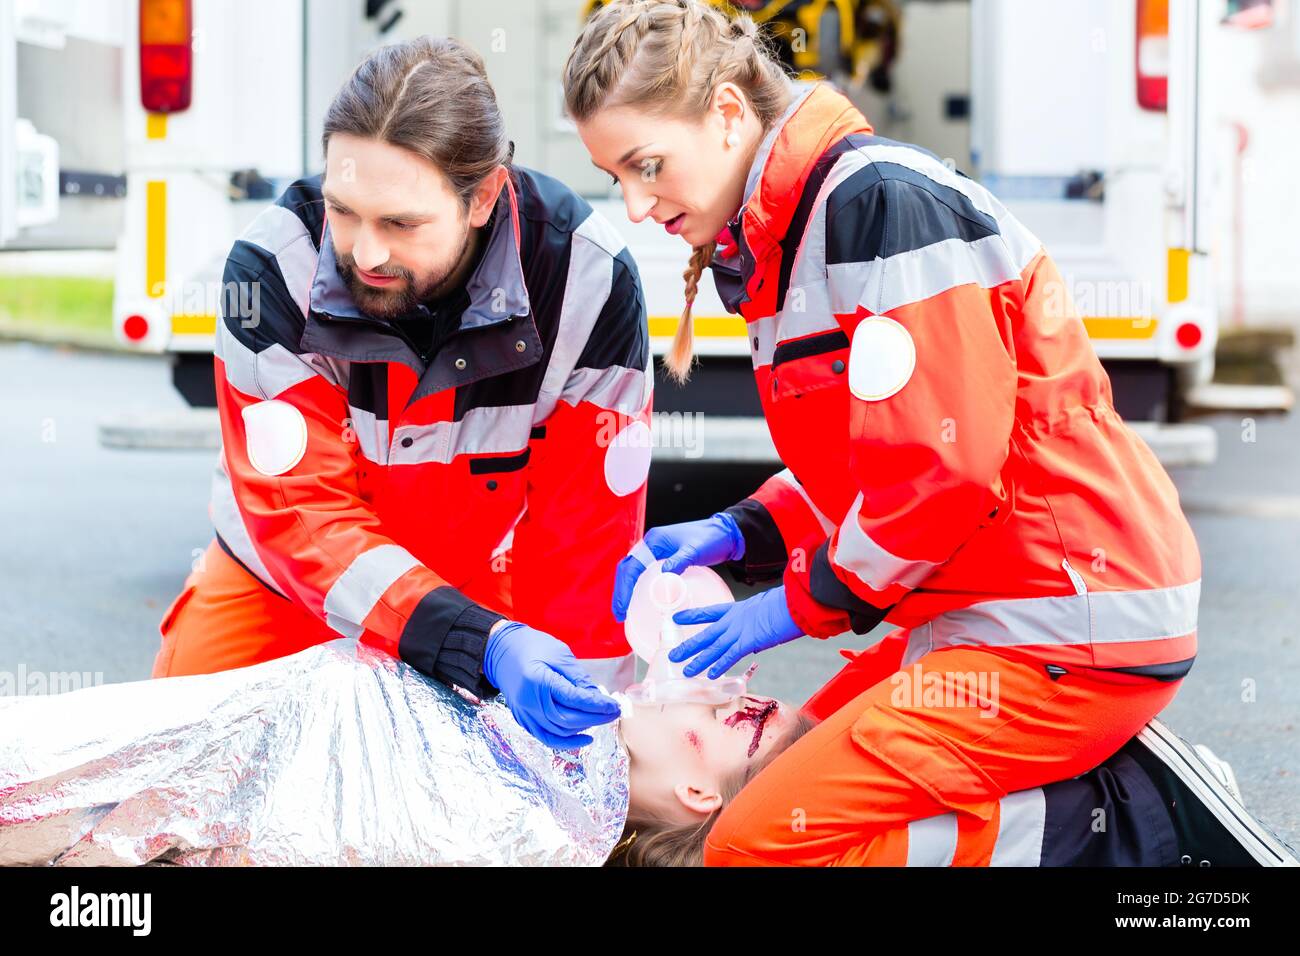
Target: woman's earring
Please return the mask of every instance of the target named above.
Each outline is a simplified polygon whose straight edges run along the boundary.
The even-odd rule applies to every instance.
[[[741,142],[739,135],[733,131],[728,134],[725,141],[729,147],[738,147]]]

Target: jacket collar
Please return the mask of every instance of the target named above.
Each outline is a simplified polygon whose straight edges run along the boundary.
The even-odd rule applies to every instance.
[[[871,133],[874,129],[859,110],[842,94],[824,81],[813,84],[795,84],[796,93],[784,114],[763,139],[748,172],[742,208],[726,227],[736,246],[730,257],[716,251],[712,265],[719,294],[729,310],[736,313],[744,304],[752,305],[744,311],[754,317],[771,314],[775,309],[777,282],[763,284],[763,274],[780,260],[781,248],[810,174],[819,158],[832,145],[852,133]]]
[[[494,208],[492,230],[485,250],[466,287],[471,302],[462,315],[459,331],[496,324],[513,316],[529,314],[530,304],[522,269],[517,198],[509,176]],[[310,294],[310,310],[331,318],[367,319],[357,306],[339,271],[327,218],[321,240],[318,263]],[[427,307],[420,305],[416,309],[422,314],[428,314]]]
[[[327,219],[322,233],[316,270],[310,291],[309,310],[300,344],[306,350],[349,361],[398,361],[412,368],[422,379],[411,399],[540,362],[543,352],[523,274],[518,202],[512,170],[494,208],[493,223],[483,255],[465,287],[470,299],[457,330],[427,365],[385,321],[361,313],[339,271]],[[429,316],[427,307],[418,305],[419,314]],[[465,331],[473,334],[460,338]]]

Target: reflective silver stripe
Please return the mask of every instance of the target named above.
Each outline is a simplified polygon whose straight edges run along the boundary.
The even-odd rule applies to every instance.
[[[867,262],[832,263],[827,268],[831,307],[836,314],[854,313],[861,304],[874,314],[884,314],[905,305],[923,301],[958,286],[974,283],[983,288],[992,288],[1019,277],[1021,270],[1012,259],[1009,249],[998,235],[992,235],[971,242],[958,238],[946,239],[923,247]]]
[[[909,667],[933,649],[930,638],[931,632],[929,624],[913,627],[907,634],[908,642],[900,662],[900,670]]]
[[[777,473],[772,477],[790,486],[803,500],[824,531],[829,535],[835,530],[835,523],[825,516],[814,504],[804,488],[797,480],[789,468]]]
[[[357,639],[361,637],[364,632],[364,628],[332,614],[327,612],[325,619],[327,626],[348,638]]]
[[[853,174],[868,165],[869,160],[859,152],[847,152],[839,158],[824,180],[814,202],[813,211],[792,265],[789,287],[781,311],[774,316],[761,318],[750,324],[749,331],[753,365],[755,369],[771,364],[776,347],[782,343],[817,333],[841,329],[832,309],[831,294],[827,279],[826,252],[826,227],[827,201],[832,191]]]
[[[278,593],[282,594],[254,546],[250,535],[238,509],[231,482],[224,468],[224,451],[218,455],[218,463],[213,475],[210,494],[210,518],[217,533],[239,560],[267,586]]]
[[[962,176],[937,159],[918,149],[902,145],[870,144],[857,149],[875,162],[893,163],[907,167],[942,185],[949,187],[963,194],[979,210],[994,219],[1009,250],[1011,259],[1022,272],[1042,246],[1040,240],[1011,214],[1003,204],[982,185],[969,178]]]
[[[848,571],[873,590],[882,591],[894,584],[900,584],[909,589],[918,586],[939,564],[922,560],[909,560],[894,555],[872,540],[861,528],[858,517],[864,502],[864,494],[859,492],[840,525],[837,545],[832,558],[836,565]]]
[[[432,463],[449,463],[455,456],[465,454],[501,454],[521,451],[527,447],[534,416],[534,405],[486,406],[469,409],[460,421],[443,421],[425,425],[404,425],[393,431],[387,464],[402,465]],[[408,437],[411,441],[409,447],[403,444]]]
[[[626,248],[626,243],[621,234],[602,216],[593,210],[589,216],[577,227],[573,234],[581,237],[600,248],[611,258],[615,257]]]
[[[225,364],[227,381],[245,394],[270,399],[314,374],[319,374],[333,385],[347,388],[346,363],[312,353],[296,354],[277,342],[260,352],[255,352],[240,342],[226,326],[224,312],[217,324],[215,351]],[[308,314],[311,287],[317,264],[318,253],[304,224],[289,209],[271,205],[261,212],[246,228],[239,238],[256,246],[275,259],[284,280],[286,291],[299,307],[304,317]],[[223,308],[227,297],[223,295],[218,298]],[[248,301],[251,297],[241,295],[238,301]]]
[[[753,369],[770,366],[777,346],[788,341],[817,333],[837,330],[841,327],[831,310],[825,283],[806,287],[804,304],[810,307],[804,311],[797,311],[790,307],[794,303],[787,297],[787,308],[771,316],[761,317],[747,324]]]
[[[906,867],[950,867],[955,856],[958,834],[957,813],[950,812],[918,820],[908,821],[908,842]]]
[[[579,368],[571,374],[559,398],[574,406],[585,401],[606,409],[633,416],[643,410],[651,395],[652,385],[651,377],[646,371],[620,366],[611,366],[605,369]]]
[[[388,464],[389,454],[389,423],[387,419],[379,420],[373,412],[349,405],[349,413],[354,431],[363,454],[370,461],[383,465]]]
[[[790,288],[781,316],[752,324],[751,343],[756,368],[768,363],[777,344],[820,329],[807,327],[810,316],[854,313],[861,304],[877,315],[932,297],[957,286],[972,283],[988,289],[1019,277],[1042,245],[985,187],[961,176],[919,149],[871,143],[844,154],[835,165],[819,193],[810,223],[804,234],[791,275]],[[844,179],[873,162],[897,163],[965,195],[973,205],[998,223],[999,234],[970,242],[955,238],[869,262],[825,263],[825,220],[827,195]],[[797,288],[803,292],[803,300],[790,298]]]
[[[632,548],[628,555],[635,557],[643,566],[647,568],[654,564],[657,559],[643,539]]]
[[[998,834],[990,859],[990,866],[1040,866],[1045,830],[1045,794],[1042,787],[1010,793],[1000,800]],[[908,822],[908,848],[906,866],[911,867],[949,867],[953,865],[958,841],[958,815],[952,812]]]
[[[553,349],[536,404],[534,422],[541,422],[551,414],[588,340],[612,289],[615,256],[624,246],[623,240],[603,217],[593,211],[571,235],[569,266],[561,305],[558,328]]]
[[[325,595],[323,606],[327,625],[346,636],[360,637],[364,621],[386,590],[403,575],[420,563],[405,549],[395,544],[383,544],[359,554],[336,580]]]
[[[1045,793],[1041,787],[1028,790],[1016,791],[1002,798],[1000,802],[999,830],[989,866],[1015,866],[1036,867],[1041,865],[1046,809]]]
[[[1197,627],[1201,580],[1197,580],[1184,585],[1150,590],[1115,592],[1089,592],[1094,628],[1093,643],[1124,643],[1185,636],[1194,632]]]
[[[914,630],[928,633],[928,650],[958,645],[1008,646],[1021,645],[1073,645],[1131,643],[1183,637],[1195,632],[1200,590],[1200,579],[1183,585],[1157,589],[1101,592],[983,602],[942,613]]]
[[[346,391],[349,383],[349,370],[350,364],[346,361],[314,353],[301,353],[298,357],[309,365],[329,383]]]
[[[224,363],[226,381],[246,396],[273,399],[290,388],[317,375],[317,371],[299,356],[295,355],[277,342],[259,352],[254,352],[238,340],[227,326],[224,317],[219,317],[216,328],[215,353]]]
[[[273,205],[263,210],[248,226],[239,238],[257,246],[275,258],[289,294],[298,305],[304,317],[308,314],[311,283],[314,276],[318,257],[316,249],[305,226],[294,213],[284,207]]]

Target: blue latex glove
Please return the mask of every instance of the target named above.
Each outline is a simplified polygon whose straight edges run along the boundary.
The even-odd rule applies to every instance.
[[[698,565],[713,565],[742,557],[745,545],[743,536],[731,514],[717,513],[706,519],[669,525],[650,529],[631,554],[622,559],[617,568],[612,605],[612,611],[617,621],[625,620],[634,587],[640,576],[655,559],[664,560],[663,572],[680,573],[688,567]]]
[[[573,749],[591,744],[593,737],[577,732],[615,719],[621,714],[618,702],[602,693],[566,645],[554,637],[518,622],[503,624],[489,637],[483,662],[483,671],[488,680],[503,693],[513,716],[531,734],[554,749]]]
[[[684,625],[716,622],[674,648],[668,654],[670,661],[679,662],[693,656],[693,660],[683,668],[684,675],[691,678],[710,665],[708,678],[716,679],[724,675],[732,665],[747,655],[759,652],[802,636],[802,631],[789,615],[784,586],[777,586],[734,604],[721,604],[679,611],[672,616],[676,623]]]

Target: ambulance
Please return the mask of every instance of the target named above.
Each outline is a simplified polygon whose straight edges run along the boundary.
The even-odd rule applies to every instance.
[[[1116,406],[1169,463],[1209,463],[1215,454],[1210,429],[1181,421],[1187,390],[1211,378],[1218,323],[1210,260],[1212,187],[1211,42],[1222,4],[1207,0],[988,0],[893,3],[880,0],[735,0],[771,33],[777,51],[803,80],[827,77],[858,103],[880,136],[921,144],[988,187],[1047,245],[1115,387]],[[631,224],[616,190],[593,168],[562,108],[559,73],[580,24],[600,3],[575,0],[455,0],[434,4],[392,0],[122,0],[127,178],[125,227],[118,247],[114,325],[118,338],[132,349],[170,353],[176,387],[193,406],[214,403],[211,355],[224,256],[244,225],[292,179],[320,171],[319,125],[331,95],[372,46],[428,32],[457,35],[482,52],[516,146],[516,161],[559,177],[585,195],[625,237],[642,273],[655,354],[664,353],[679,320],[688,248],[649,221]],[[725,312],[706,276],[694,309],[699,365],[685,388],[656,375],[656,459],[690,470],[700,461],[770,470],[777,460],[758,404],[743,319]]]

